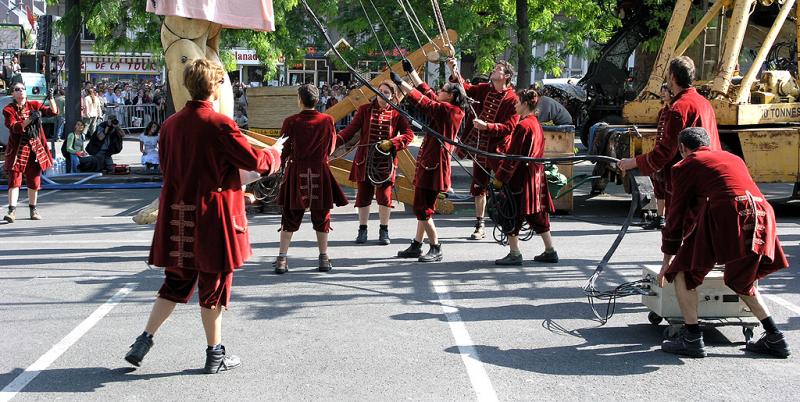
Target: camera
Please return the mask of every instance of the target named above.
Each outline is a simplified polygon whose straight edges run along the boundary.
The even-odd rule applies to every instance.
[[[40,111],[36,110],[34,110],[30,112],[29,118],[30,118],[32,122],[36,122],[37,121],[41,118],[41,114]]]
[[[111,121],[111,125],[116,126],[120,125],[119,124],[119,120],[117,118],[113,118]]]

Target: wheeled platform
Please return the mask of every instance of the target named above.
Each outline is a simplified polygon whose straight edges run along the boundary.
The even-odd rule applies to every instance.
[[[755,327],[760,325],[759,321],[755,318],[739,296],[723,283],[723,271],[715,269],[707,275],[702,285],[697,288],[698,298],[698,313],[699,323],[703,326],[719,327],[724,326],[740,326],[746,341],[752,339]],[[650,294],[642,296],[642,303],[652,311],[648,315],[649,322],[654,325],[658,325],[665,320],[669,325],[665,330],[665,337],[672,337],[683,323],[683,317],[680,310],[675,292],[674,284],[669,283],[663,288],[653,285],[650,290]],[[643,279],[648,279],[655,285],[658,272],[658,268],[652,267],[644,267],[642,274]]]

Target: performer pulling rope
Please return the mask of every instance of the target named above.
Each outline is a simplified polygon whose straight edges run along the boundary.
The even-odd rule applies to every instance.
[[[300,0],[331,49],[358,81],[384,100],[388,104],[411,122],[414,126],[441,141],[475,154],[494,159],[511,160],[533,163],[540,163],[571,164],[585,161],[596,162],[604,162],[616,164],[619,160],[613,157],[598,155],[589,155],[543,158],[535,158],[517,155],[505,155],[488,152],[451,140],[437,132],[427,125],[421,122],[384,95],[355,69],[347,61],[335,46],[326,29],[308,4],[306,0]],[[629,296],[646,292],[644,284],[640,280],[621,285],[610,291],[601,291],[596,288],[596,281],[605,268],[627,232],[634,214],[641,202],[633,170],[626,176],[632,190],[632,202],[626,219],[616,238],[582,289],[589,299],[593,312],[601,323],[605,323],[613,315],[616,299],[620,297]],[[608,301],[608,306],[605,314],[601,314],[596,310],[593,299]]]

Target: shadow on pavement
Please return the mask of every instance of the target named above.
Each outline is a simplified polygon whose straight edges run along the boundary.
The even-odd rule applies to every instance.
[[[189,375],[205,375],[201,369],[187,369],[177,372],[142,374],[137,373],[137,369],[133,367],[123,367],[112,369],[104,367],[86,367],[80,368],[48,369],[40,372],[39,376],[29,383],[20,393],[31,393],[44,392],[69,393],[92,392],[102,388],[111,383],[145,381],[161,378]],[[23,369],[17,368],[6,374],[0,375],[0,384],[10,382],[18,375],[23,372]],[[128,395],[131,398],[137,395]],[[144,395],[137,396],[144,397]]]

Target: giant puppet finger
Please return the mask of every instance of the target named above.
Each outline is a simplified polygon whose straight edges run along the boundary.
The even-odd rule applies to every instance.
[[[133,221],[139,225],[150,224],[155,223],[157,219],[158,214],[159,202],[159,198],[157,198],[146,207],[141,210],[133,217]]]

